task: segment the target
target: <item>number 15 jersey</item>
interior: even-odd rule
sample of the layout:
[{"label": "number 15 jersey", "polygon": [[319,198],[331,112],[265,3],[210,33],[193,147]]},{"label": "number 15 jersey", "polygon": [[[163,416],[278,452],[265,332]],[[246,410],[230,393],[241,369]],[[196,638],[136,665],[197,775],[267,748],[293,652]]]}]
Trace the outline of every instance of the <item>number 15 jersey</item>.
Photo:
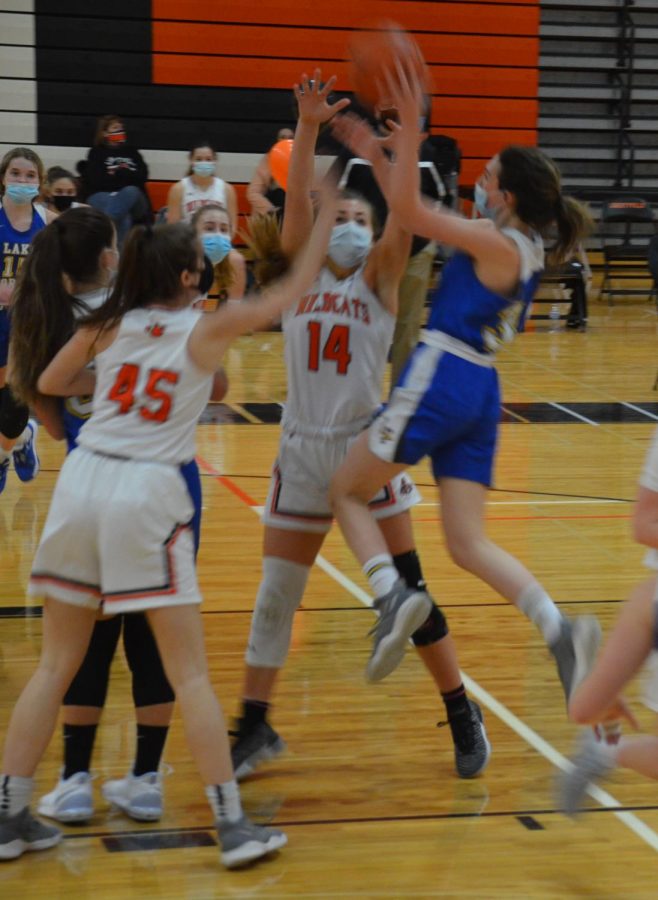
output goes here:
[{"label": "number 15 jersey", "polygon": [[178,465],[193,459],[195,452],[195,430],[197,422],[210,397],[213,376],[195,367],[188,354],[187,342],[202,313],[189,308],[173,309],[151,307],[132,310],[124,316],[112,345],[96,356],[96,385],[91,416],[80,431],[78,443],[87,449],[106,455]]},{"label": "number 15 jersey", "polygon": [[288,392],[283,421],[284,429],[293,430],[298,427],[308,433],[345,434],[356,433],[368,424],[381,401],[381,384],[395,325],[395,317],[385,309],[364,280],[362,266],[346,278],[339,281],[328,268],[323,267],[309,292],[284,313],[282,324],[285,340],[285,356],[288,378]]}]

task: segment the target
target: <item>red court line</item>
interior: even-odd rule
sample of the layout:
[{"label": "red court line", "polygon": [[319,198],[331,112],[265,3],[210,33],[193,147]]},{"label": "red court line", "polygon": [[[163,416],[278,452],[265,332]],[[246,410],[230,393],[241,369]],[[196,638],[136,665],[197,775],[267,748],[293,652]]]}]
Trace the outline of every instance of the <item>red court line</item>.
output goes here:
[{"label": "red court line", "polygon": [[234,481],[218,472],[215,468],[198,455],[196,458],[199,465],[204,471],[213,476],[225,487],[230,491],[244,503],[251,507],[258,506],[258,502],[241,489]]},{"label": "red court line", "polygon": [[[629,515],[556,515],[514,516],[490,516],[486,515],[486,521],[509,521],[554,520],[558,521],[567,520],[592,519],[598,520],[615,519],[621,519],[628,520],[633,517]],[[440,522],[440,516],[428,518],[420,518],[413,520],[419,522]]]}]

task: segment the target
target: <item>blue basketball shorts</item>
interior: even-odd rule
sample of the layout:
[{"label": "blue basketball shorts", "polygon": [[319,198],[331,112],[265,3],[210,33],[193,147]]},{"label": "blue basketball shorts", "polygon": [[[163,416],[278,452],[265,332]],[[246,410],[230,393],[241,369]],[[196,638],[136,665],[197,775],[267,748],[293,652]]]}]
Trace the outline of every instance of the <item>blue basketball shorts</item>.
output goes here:
[{"label": "blue basketball shorts", "polygon": [[480,365],[441,349],[420,343],[416,348],[391,396],[388,404],[369,428],[369,449],[384,461],[413,465],[429,455],[435,480],[447,477],[462,479],[491,486],[500,412],[500,397],[497,373],[493,367]]}]

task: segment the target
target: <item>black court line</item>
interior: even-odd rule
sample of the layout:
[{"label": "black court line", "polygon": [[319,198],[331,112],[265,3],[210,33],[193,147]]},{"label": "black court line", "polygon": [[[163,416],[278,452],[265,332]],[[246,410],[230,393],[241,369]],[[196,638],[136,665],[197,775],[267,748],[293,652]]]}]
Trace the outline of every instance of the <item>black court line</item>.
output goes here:
[{"label": "black court line", "polygon": [[[0,619],[11,619],[42,618],[43,612],[43,607],[17,606],[0,607]],[[452,610],[467,609],[502,609],[514,605],[502,600],[498,602],[448,602],[444,604],[444,608]],[[298,612],[306,613],[351,612],[365,613],[372,611],[366,605],[352,606],[299,608]],[[574,606],[600,604],[620,604],[625,602],[627,598],[602,598],[578,600],[574,599],[563,599],[559,601],[560,605],[570,605]],[[252,615],[252,609],[236,609],[206,610],[202,609],[200,613],[204,616],[242,615]]]},{"label": "black court line", "polygon": [[[379,824],[400,822],[447,821],[478,818],[483,819],[502,819],[545,816],[564,816],[563,810],[555,808],[536,808],[538,809],[489,811],[482,809],[469,812],[425,813],[384,816],[368,816],[325,818],[303,820],[297,819],[288,820],[279,819],[267,823],[278,828],[313,827],[330,825]],[[78,831],[62,835],[66,840],[121,838],[155,835],[167,836],[176,835],[212,834],[215,828],[211,823],[207,825],[157,829],[150,828],[119,831]],[[604,814],[624,812],[649,812],[658,810],[658,805],[620,805],[612,807],[600,807],[584,808],[578,812],[583,815],[590,814]],[[472,802],[486,804],[488,797],[474,798]]]},{"label": "black court line", "polygon": [[[556,402],[531,402],[505,403],[501,413],[501,421],[506,424],[526,425],[531,424],[584,424],[571,413],[575,413],[598,424],[631,424],[656,422],[658,415],[658,402],[576,402],[560,403]],[[274,402],[247,402],[240,405],[253,416],[257,418],[264,424],[276,424],[280,422],[283,410],[282,404]],[[200,422],[233,422],[241,424],[247,423],[246,419],[226,404],[209,404]]]}]

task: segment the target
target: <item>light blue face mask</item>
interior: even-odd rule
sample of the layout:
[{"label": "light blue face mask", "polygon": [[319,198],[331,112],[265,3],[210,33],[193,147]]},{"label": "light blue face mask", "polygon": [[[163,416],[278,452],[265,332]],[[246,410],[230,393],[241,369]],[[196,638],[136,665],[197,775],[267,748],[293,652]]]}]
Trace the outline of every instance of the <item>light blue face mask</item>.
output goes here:
[{"label": "light blue face mask", "polygon": [[214,266],[225,258],[231,250],[232,244],[230,239],[227,235],[219,233],[207,233],[202,236],[204,255],[208,257]]},{"label": "light blue face mask", "polygon": [[370,251],[372,244],[372,233],[370,229],[352,220],[338,225],[334,226],[327,252],[330,258],[341,268],[349,269],[361,264]]},{"label": "light blue face mask", "polygon": [[214,161],[198,161],[193,163],[192,167],[193,173],[204,178],[215,174],[216,164]]},{"label": "light blue face mask", "polygon": [[20,205],[29,203],[37,197],[39,193],[39,187],[34,185],[18,183],[7,185],[5,189],[5,196],[15,203]]},{"label": "light blue face mask", "polygon": [[478,212],[484,217],[492,219],[495,219],[495,211],[489,209],[488,204],[488,197],[487,193],[479,183],[476,183],[474,189],[474,204]]}]

